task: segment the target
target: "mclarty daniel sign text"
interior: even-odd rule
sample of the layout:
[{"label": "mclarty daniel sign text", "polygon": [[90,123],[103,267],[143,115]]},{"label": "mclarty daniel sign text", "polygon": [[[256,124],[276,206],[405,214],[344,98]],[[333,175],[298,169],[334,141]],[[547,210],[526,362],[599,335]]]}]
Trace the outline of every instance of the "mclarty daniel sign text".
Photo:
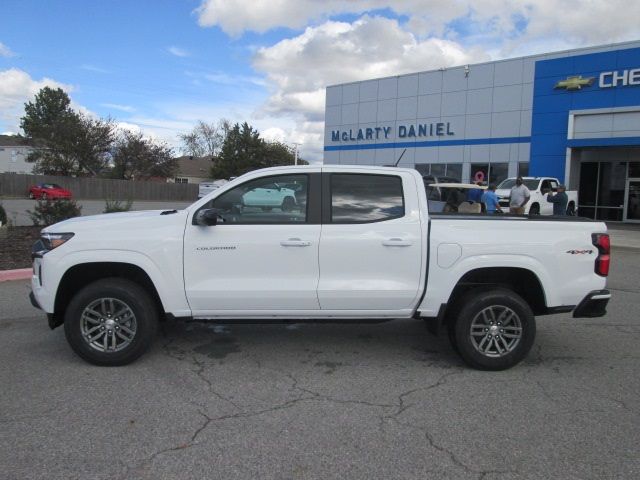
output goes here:
[{"label": "mclarty daniel sign text", "polygon": [[[346,142],[387,139],[392,138],[393,126],[372,127],[353,129],[337,129],[331,131],[331,142]],[[398,125],[395,134],[395,138],[441,137],[446,136],[453,136],[455,133],[452,128],[450,122],[435,122],[422,124]]]}]

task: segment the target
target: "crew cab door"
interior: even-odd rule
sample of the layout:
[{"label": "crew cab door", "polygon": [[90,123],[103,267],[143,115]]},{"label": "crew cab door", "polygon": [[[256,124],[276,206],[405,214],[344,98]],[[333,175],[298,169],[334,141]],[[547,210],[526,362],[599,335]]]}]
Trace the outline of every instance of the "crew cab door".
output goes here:
[{"label": "crew cab door", "polygon": [[388,170],[382,170],[378,173],[344,173],[324,167],[323,172],[323,223],[320,244],[320,275],[318,294],[322,310],[357,311],[399,311],[412,308],[417,303],[426,261],[423,245],[426,234],[422,229],[417,188],[425,189],[422,184],[417,186],[414,177],[407,173],[390,174]]},{"label": "crew cab door", "polygon": [[[251,179],[222,193],[196,210],[187,223],[184,238],[184,274],[186,294],[194,316],[224,315],[226,311],[234,315],[262,315],[266,312],[293,310],[318,310],[317,286],[318,274],[318,252],[320,232],[320,173],[313,173],[263,176]],[[295,197],[287,201],[287,208],[281,208],[284,198],[277,204],[265,194],[265,190],[273,189],[275,183],[295,186],[298,191],[291,189],[282,190]],[[218,224],[211,226],[194,225],[194,218],[206,209],[216,209]]]}]

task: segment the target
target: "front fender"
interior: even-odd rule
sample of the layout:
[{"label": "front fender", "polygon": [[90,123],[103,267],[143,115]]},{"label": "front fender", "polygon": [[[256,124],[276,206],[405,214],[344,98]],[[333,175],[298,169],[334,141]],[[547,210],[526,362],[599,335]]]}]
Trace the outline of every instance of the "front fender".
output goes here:
[{"label": "front fender", "polygon": [[45,312],[53,312],[56,291],[65,273],[75,266],[90,263],[119,263],[130,264],[140,268],[148,275],[154,285],[166,312],[171,313],[175,316],[190,316],[191,312],[185,294],[182,276],[182,269],[175,271],[166,267],[162,268],[154,262],[152,258],[140,252],[120,250],[101,249],[97,250],[74,251],[60,257],[51,255],[56,253],[56,249],[44,255],[42,282],[43,288],[52,290],[46,296],[45,305],[40,303]]}]

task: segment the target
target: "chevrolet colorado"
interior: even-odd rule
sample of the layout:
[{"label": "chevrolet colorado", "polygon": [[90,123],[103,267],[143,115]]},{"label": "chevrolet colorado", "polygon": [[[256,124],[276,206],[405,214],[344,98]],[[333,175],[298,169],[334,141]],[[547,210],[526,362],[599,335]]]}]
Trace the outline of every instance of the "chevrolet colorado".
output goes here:
[{"label": "chevrolet colorado", "polygon": [[[464,361],[475,368],[494,370],[509,368],[523,359],[533,345],[536,329],[534,316],[571,311],[574,317],[602,317],[611,294],[605,288],[609,265],[609,240],[604,223],[572,218],[443,214],[429,214],[423,178],[413,169],[355,166],[276,167],[250,172],[224,185],[183,210],[126,212],[74,218],[45,228],[33,251],[32,303],[46,312],[51,329],[63,324],[67,340],[75,352],[85,360],[100,365],[122,365],[132,362],[149,348],[160,318],[175,317],[224,321],[374,321],[403,318],[424,318],[432,330],[443,329]],[[269,187],[280,200],[274,203],[263,194]],[[295,194],[295,201],[283,201]]]}]

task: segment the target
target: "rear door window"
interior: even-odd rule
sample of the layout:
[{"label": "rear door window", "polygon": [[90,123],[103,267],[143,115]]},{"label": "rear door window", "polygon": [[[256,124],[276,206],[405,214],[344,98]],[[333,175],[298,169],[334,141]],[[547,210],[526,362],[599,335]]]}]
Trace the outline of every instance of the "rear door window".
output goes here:
[{"label": "rear door window", "polygon": [[402,180],[399,176],[391,175],[351,174],[333,174],[331,176],[331,223],[367,223],[384,221],[403,217],[405,213]]}]

